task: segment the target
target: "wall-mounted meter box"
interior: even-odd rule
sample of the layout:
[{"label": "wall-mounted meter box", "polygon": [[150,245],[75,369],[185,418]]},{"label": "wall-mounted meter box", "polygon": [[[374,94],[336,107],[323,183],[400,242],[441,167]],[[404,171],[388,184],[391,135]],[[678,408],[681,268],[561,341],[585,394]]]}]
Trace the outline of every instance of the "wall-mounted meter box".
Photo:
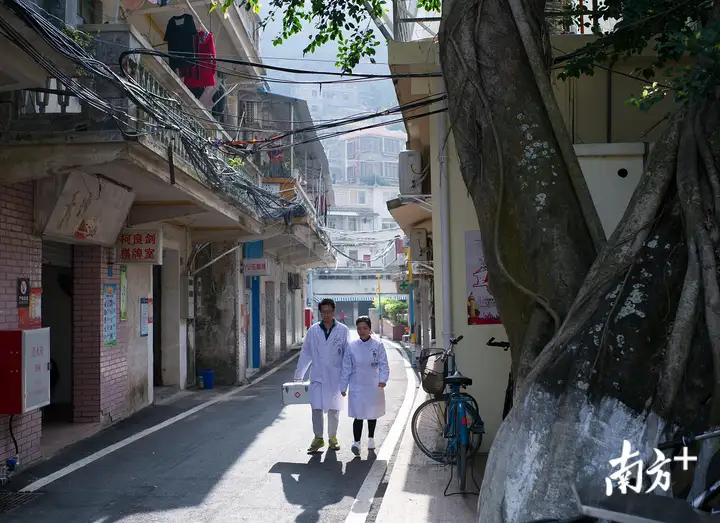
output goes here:
[{"label": "wall-mounted meter box", "polygon": [[181,288],[180,292],[181,310],[181,318],[186,319],[195,319],[195,296],[194,277],[186,273],[181,275]]},{"label": "wall-mounted meter box", "polygon": [[8,330],[0,331],[0,415],[20,415],[44,407],[50,403],[50,328],[46,328],[23,330]]}]

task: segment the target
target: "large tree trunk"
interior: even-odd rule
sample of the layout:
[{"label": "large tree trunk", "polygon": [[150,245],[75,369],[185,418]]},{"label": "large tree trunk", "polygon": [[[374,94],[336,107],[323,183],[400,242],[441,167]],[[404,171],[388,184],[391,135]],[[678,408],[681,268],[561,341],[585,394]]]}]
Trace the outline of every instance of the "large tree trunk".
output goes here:
[{"label": "large tree trunk", "polygon": [[[715,376],[720,376],[720,296],[717,279],[717,215],[720,210],[720,180],[717,173],[719,106],[715,101],[695,105],[676,114],[654,153],[621,223],[600,253],[596,253],[584,203],[555,133],[533,71],[507,0],[484,0],[474,3],[444,0],[440,40],[442,65],[448,93],[450,118],[464,178],[477,210],[494,295],[513,349],[513,366],[517,379],[516,404],[496,436],[486,470],[478,510],[479,523],[519,523],[541,517],[570,516],[577,513],[570,488],[575,484],[604,490],[604,479],[612,472],[607,461],[618,456],[624,439],[630,440],[647,459],[663,434],[690,427],[698,431],[720,422],[719,401],[707,402],[709,396],[720,399]],[[537,44],[542,44],[542,1],[525,2]]]}]

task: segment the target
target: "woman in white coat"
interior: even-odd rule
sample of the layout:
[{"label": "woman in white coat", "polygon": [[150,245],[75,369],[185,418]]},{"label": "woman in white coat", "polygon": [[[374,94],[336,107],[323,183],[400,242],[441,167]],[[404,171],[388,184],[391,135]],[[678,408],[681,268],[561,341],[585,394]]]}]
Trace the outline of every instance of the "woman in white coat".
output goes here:
[{"label": "woman in white coat", "polygon": [[341,392],[344,397],[349,385],[348,413],[350,417],[355,418],[353,425],[354,439],[351,449],[354,454],[359,455],[363,424],[363,420],[368,420],[368,450],[375,450],[374,435],[377,420],[386,413],[384,389],[389,378],[389,367],[387,357],[383,343],[378,339],[372,337],[371,319],[366,316],[361,316],[356,321],[356,326],[359,338],[349,344],[343,359],[343,368],[341,378]]}]

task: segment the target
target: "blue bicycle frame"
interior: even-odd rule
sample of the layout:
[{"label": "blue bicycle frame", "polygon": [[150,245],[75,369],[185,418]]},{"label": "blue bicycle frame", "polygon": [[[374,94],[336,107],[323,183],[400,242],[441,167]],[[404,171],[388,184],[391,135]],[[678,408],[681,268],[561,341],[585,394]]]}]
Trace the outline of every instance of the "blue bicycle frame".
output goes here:
[{"label": "blue bicycle frame", "polygon": [[[466,396],[461,394],[461,386],[458,384],[449,385],[450,390],[448,404],[445,437],[448,441],[448,448],[453,454],[457,454],[457,444],[469,446],[470,442],[469,431],[467,424],[466,410],[466,406],[469,401]],[[457,370],[455,362],[455,358],[454,354],[450,354],[450,362],[449,375],[453,375]],[[458,420],[460,420],[460,426],[458,427]]]}]

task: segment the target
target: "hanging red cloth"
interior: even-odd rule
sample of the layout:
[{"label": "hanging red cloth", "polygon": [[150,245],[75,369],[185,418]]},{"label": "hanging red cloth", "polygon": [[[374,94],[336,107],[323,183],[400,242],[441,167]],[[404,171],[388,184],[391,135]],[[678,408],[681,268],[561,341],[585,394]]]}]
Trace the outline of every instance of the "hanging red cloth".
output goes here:
[{"label": "hanging red cloth", "polygon": [[195,41],[196,57],[198,63],[184,71],[184,82],[187,87],[192,88],[204,88],[216,85],[215,77],[217,66],[215,59],[216,53],[213,34],[200,30],[194,37]]}]

